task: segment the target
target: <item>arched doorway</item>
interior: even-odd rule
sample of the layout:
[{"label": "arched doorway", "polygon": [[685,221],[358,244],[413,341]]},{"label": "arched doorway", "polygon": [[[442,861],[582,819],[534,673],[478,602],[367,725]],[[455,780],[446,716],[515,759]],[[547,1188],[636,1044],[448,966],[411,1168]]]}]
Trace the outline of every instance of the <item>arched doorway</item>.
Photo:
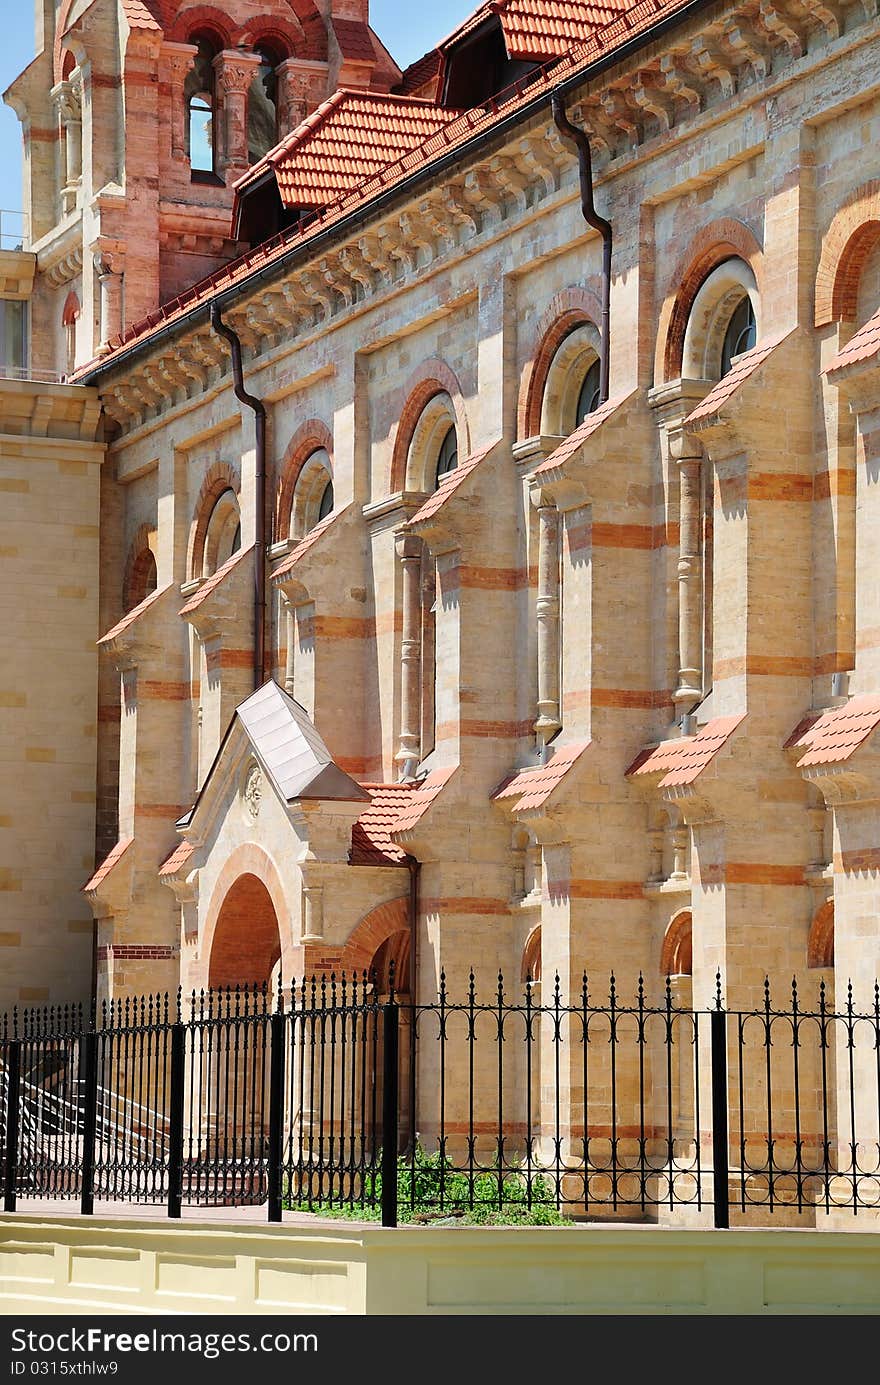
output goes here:
[{"label": "arched doorway", "polygon": [[277,916],[270,894],[264,883],[253,874],[247,873],[238,877],[227,892],[220,909],[212,938],[208,971],[209,988],[259,987],[269,983],[282,951]]}]

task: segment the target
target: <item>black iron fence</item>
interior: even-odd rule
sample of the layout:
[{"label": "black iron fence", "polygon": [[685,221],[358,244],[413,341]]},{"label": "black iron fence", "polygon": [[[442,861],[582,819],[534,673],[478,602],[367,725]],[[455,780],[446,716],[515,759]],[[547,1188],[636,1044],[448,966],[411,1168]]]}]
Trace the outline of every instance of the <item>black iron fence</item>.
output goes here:
[{"label": "black iron fence", "polygon": [[384,1224],[441,1217],[682,1219],[697,1224],[815,1224],[824,1213],[880,1211],[880,993],[875,985],[872,1010],[856,1012],[851,991],[836,1010],[824,986],[807,1005],[794,982],[780,1005],[765,984],[762,1006],[749,1011],[724,1008],[720,977],[712,1008],[694,1009],[684,979],[669,979],[658,1002],[649,1004],[642,979],[626,999],[613,978],[600,996],[584,981],[572,992],[560,980],[508,989],[501,976],[485,991],[471,974],[455,986],[444,976],[430,1004],[378,989],[369,978],[315,978],[270,996],[265,988],[127,999],[90,1014],[74,1006],[7,1015],[0,1028],[0,1186],[8,1212],[22,1199],[76,1200],[85,1214],[98,1202],[159,1203],[175,1218],[184,1206],[266,1205],[269,1220],[280,1220],[284,1208],[381,1217]]}]

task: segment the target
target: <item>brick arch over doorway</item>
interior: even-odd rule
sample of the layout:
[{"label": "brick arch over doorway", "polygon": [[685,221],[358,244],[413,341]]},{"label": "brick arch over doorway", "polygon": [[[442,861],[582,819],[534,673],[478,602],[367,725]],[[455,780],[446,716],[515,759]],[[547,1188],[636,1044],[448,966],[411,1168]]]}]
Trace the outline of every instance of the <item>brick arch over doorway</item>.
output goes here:
[{"label": "brick arch over doorway", "polygon": [[405,895],[375,907],[358,922],[342,952],[340,962],[343,971],[347,976],[368,971],[379,948],[393,935],[409,928],[409,897]]},{"label": "brick arch over doorway", "polygon": [[[205,920],[200,951],[206,962],[206,980],[209,986],[269,981],[272,970],[282,953],[284,941],[289,935],[289,913],[280,875],[270,856],[255,844],[244,844],[233,852],[220,872],[212,893]],[[240,956],[244,969],[227,981],[226,970]],[[248,909],[255,910],[256,925],[252,928],[247,919]]]}]

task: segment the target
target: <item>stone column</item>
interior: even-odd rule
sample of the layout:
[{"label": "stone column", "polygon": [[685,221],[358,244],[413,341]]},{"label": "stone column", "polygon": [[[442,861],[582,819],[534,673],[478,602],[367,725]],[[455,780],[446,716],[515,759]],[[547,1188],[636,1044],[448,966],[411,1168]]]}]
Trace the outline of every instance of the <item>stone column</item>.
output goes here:
[{"label": "stone column", "polygon": [[538,557],[538,586],[536,607],[537,625],[537,648],[538,718],[535,724],[535,729],[541,745],[545,745],[561,726],[559,684],[559,514],[555,505],[543,503],[538,508],[539,534]]},{"label": "stone column", "polygon": [[218,152],[218,172],[224,175],[229,186],[249,167],[247,128],[247,99],[251,84],[260,66],[261,59],[257,54],[241,50],[223,50],[214,60],[218,98],[222,99],[222,120],[219,109],[214,116],[222,133],[222,146]]},{"label": "stone column", "polygon": [[400,743],[395,759],[400,768],[400,779],[404,781],[413,777],[420,757],[421,695],[421,579],[422,545],[420,539],[400,534],[397,539],[397,552],[402,566],[403,580],[401,663],[401,714]]},{"label": "stone column", "polygon": [[56,85],[52,90],[53,103],[64,132],[62,155],[64,165],[63,184],[61,192],[61,205],[62,215],[72,211],[76,205],[77,191],[81,183],[82,167],[82,88],[79,74],[77,71],[71,78]]},{"label": "stone column", "polygon": [[291,697],[295,696],[294,690],[295,684],[295,661],[294,648],[296,636],[296,628],[294,604],[286,595],[283,599],[283,606],[285,617],[285,648],[286,652],[285,665],[284,689]]},{"label": "stone column", "polygon": [[163,46],[162,53],[168,81],[170,108],[171,152],[173,161],[185,161],[187,157],[187,103],[185,95],[185,83],[198,50],[196,45],[166,42]]},{"label": "stone column", "polygon": [[98,349],[99,353],[105,353],[109,348],[109,341],[122,329],[122,280],[121,267],[116,256],[111,260],[107,255],[99,251],[94,256],[93,262],[99,279],[100,299],[100,340]]},{"label": "stone column", "polygon": [[700,447],[686,432],[677,430],[670,436],[670,452],[677,465],[679,480],[679,523],[680,529],[678,571],[679,605],[679,664],[677,684],[672,697],[678,713],[684,713],[703,696],[703,603],[702,598],[703,568],[701,535],[702,525],[702,460]]}]

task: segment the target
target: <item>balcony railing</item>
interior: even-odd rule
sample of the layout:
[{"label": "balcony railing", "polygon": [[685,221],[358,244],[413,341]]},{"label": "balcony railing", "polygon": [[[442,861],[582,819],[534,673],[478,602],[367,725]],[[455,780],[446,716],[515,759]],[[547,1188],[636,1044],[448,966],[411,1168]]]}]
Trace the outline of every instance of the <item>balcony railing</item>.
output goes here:
[{"label": "balcony railing", "polygon": [[23,212],[0,208],[0,251],[20,251],[28,244],[29,240],[27,215]]}]

